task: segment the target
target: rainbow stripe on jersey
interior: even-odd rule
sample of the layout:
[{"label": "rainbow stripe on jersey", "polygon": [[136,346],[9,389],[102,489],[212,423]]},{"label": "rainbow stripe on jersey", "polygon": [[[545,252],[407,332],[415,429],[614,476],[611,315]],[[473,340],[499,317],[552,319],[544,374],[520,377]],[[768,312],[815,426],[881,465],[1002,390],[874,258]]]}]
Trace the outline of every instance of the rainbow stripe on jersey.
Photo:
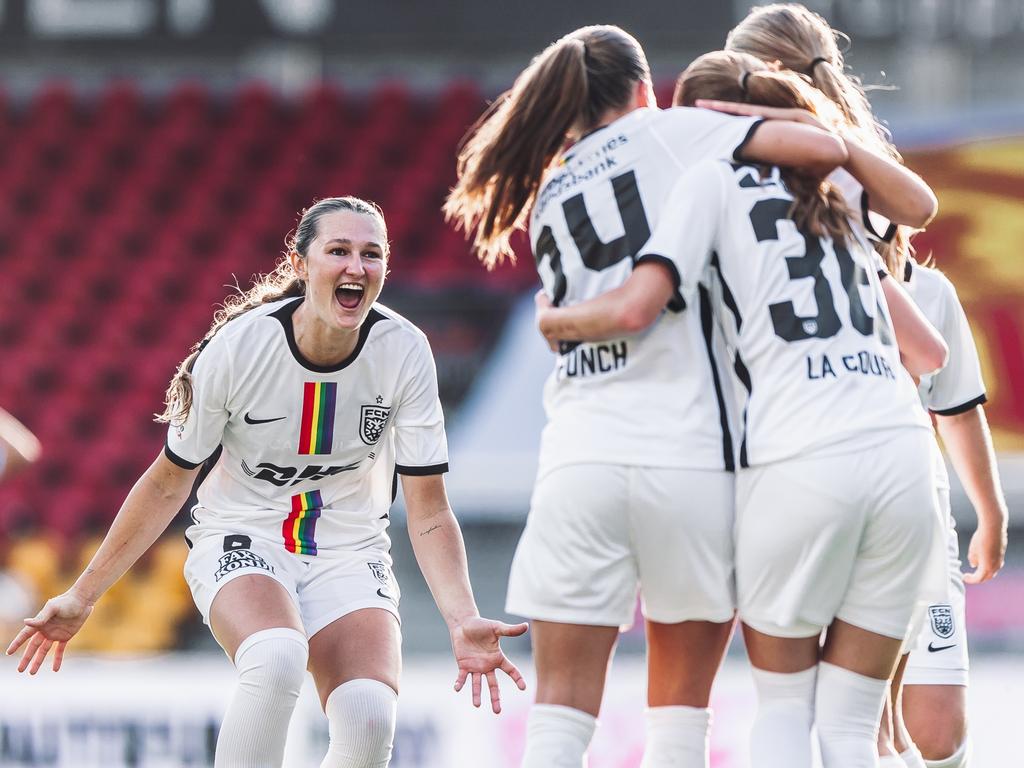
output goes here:
[{"label": "rainbow stripe on jersey", "polygon": [[303,405],[298,453],[302,455],[329,454],[332,452],[337,388],[337,382],[305,382],[304,387]]},{"label": "rainbow stripe on jersey", "polygon": [[320,490],[316,490],[291,496],[291,511],[282,526],[282,533],[286,549],[290,552],[302,555],[317,555],[317,545],[315,539],[315,533],[316,523],[322,512],[323,502]]}]

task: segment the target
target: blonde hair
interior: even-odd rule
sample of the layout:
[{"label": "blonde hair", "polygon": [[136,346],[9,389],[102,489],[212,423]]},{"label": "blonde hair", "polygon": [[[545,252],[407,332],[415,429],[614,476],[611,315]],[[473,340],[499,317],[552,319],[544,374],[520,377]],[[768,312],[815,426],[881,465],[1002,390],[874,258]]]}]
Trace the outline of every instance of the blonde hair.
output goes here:
[{"label": "blonde hair", "polygon": [[[835,124],[841,119],[834,106],[817,91],[804,76],[769,65],[749,54],[727,51],[717,51],[703,55],[693,62],[678,78],[673,100],[676,106],[693,106],[698,99],[714,99],[776,107],[804,109],[813,113],[827,123]],[[794,168],[781,168],[780,173],[794,199],[791,215],[798,228],[819,237],[828,236],[841,243],[851,233],[848,216],[850,212],[842,197],[829,181],[820,179]]]},{"label": "blonde hair", "polygon": [[538,191],[542,175],[565,143],[569,132],[583,133],[595,127],[609,110],[626,107],[637,83],[651,79],[646,58],[637,40],[617,26],[603,25],[580,28],[546,47],[517,78],[512,88],[501,95],[470,129],[461,144],[457,162],[457,181],[444,206],[445,217],[470,237],[479,259],[491,269],[506,256],[515,259],[509,241],[513,231],[524,229],[524,221]]},{"label": "blonde hair", "polygon": [[375,203],[350,196],[323,199],[303,210],[295,230],[286,240],[286,251],[270,273],[257,275],[248,289],[228,296],[215,314],[210,328],[201,340],[192,346],[187,356],[179,365],[166,390],[164,411],[156,416],[157,422],[179,425],[185,422],[191,410],[193,400],[192,369],[200,352],[224,325],[259,306],[286,298],[305,296],[306,284],[296,273],[288,255],[295,252],[302,258],[307,258],[309,246],[316,237],[318,221],[325,215],[336,211],[347,210],[375,218],[384,233],[385,258],[387,254],[387,232],[383,212]]},{"label": "blonde hair", "polygon": [[[849,42],[849,36],[833,29],[823,17],[798,4],[786,3],[756,7],[727,35],[726,50],[749,53],[765,61],[778,61],[782,67],[802,74],[840,110],[848,129],[856,140],[879,153],[902,163],[902,158],[892,142],[891,134],[874,115],[860,79],[848,72],[838,40]],[[876,245],[892,275],[901,277],[907,259],[912,253],[909,227],[898,227],[891,242]]]}]

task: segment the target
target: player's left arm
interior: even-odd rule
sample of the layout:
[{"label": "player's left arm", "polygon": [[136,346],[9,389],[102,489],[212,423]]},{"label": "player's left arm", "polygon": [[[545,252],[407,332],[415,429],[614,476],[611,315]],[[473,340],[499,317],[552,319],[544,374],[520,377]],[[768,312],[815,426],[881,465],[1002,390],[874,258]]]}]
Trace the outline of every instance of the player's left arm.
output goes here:
[{"label": "player's left arm", "polygon": [[553,307],[542,294],[536,295],[538,328],[555,350],[559,341],[596,341],[637,333],[652,325],[667,305],[681,310],[697,291],[698,276],[703,274],[718,234],[720,211],[726,194],[722,176],[725,166],[713,161],[704,161],[686,172],[678,181],[666,200],[660,222],[636,258],[636,267],[622,285],[604,294],[567,307]]},{"label": "player's left arm", "polygon": [[416,559],[438,607],[449,629],[453,650],[459,669],[455,690],[461,690],[467,678],[472,677],[473,706],[480,706],[482,677],[487,679],[493,712],[500,713],[500,694],[494,670],[501,669],[524,691],[526,686],[520,672],[500,649],[499,638],[522,635],[528,628],[527,624],[512,625],[483,618],[479,614],[470,583],[467,558],[461,530],[449,504],[442,474],[421,475],[402,475],[402,487],[406,505],[408,530]]},{"label": "player's left arm", "polygon": [[654,323],[676,292],[677,286],[670,269],[662,262],[652,260],[638,265],[622,285],[589,301],[563,308],[554,308],[543,289],[535,295],[538,328],[555,351],[559,340],[595,341],[639,333]]},{"label": "player's left arm", "polygon": [[983,405],[978,404],[963,412],[951,415],[936,415],[937,428],[956,471],[977,514],[978,525],[968,548],[968,563],[977,570],[964,576],[964,581],[974,585],[993,578],[1003,566],[1007,543],[1008,512],[1000,481],[990,432]]}]

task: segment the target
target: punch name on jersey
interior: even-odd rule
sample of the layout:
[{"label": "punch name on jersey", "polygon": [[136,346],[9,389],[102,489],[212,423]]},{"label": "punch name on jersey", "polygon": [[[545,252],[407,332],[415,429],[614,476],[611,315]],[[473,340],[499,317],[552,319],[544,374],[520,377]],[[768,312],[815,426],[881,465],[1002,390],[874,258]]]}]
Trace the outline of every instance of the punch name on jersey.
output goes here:
[{"label": "punch name on jersey", "polygon": [[857,375],[881,377],[895,381],[896,375],[884,357],[867,351],[860,351],[856,353],[830,357],[828,354],[806,356],[806,375],[808,380],[820,380],[833,379],[848,375]]},{"label": "punch name on jersey", "polygon": [[625,368],[628,362],[628,345],[626,340],[594,344],[581,344],[563,350],[557,364],[558,378],[561,379],[605,374]]}]

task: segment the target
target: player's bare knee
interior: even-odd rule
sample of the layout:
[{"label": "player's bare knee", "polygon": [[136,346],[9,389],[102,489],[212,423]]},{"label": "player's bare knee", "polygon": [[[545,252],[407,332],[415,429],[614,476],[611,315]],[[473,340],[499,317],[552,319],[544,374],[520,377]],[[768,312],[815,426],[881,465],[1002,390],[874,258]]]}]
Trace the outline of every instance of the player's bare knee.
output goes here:
[{"label": "player's bare knee", "polygon": [[912,732],[913,739],[925,760],[936,761],[946,760],[958,751],[966,738],[966,722],[961,718],[953,716],[938,719],[928,727],[918,732]]}]

